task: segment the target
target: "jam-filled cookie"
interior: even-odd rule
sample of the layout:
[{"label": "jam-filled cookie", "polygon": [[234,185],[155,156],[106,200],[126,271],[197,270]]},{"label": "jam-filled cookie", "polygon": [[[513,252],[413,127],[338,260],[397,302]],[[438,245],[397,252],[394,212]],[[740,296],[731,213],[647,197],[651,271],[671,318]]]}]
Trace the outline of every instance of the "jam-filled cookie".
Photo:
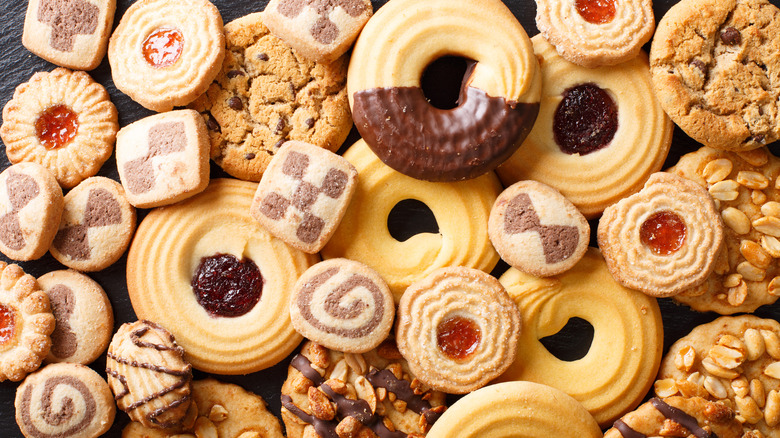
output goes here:
[{"label": "jam-filled cookie", "polygon": [[497,171],[503,183],[507,186],[519,180],[536,180],[557,189],[588,218],[595,218],[608,206],[640,189],[651,173],[659,171],[668,155],[674,126],[654,97],[647,57],[642,54],[616,66],[587,69],[564,60],[540,34],[532,38],[535,53],[540,60],[543,81],[541,105],[538,119],[525,142]]},{"label": "jam-filled cookie", "polygon": [[104,87],[95,81],[85,72],[58,68],[50,72],[39,72],[34,74],[29,81],[18,86],[13,97],[3,108],[3,121],[0,132],[9,161],[16,163],[24,161],[38,163],[49,169],[63,188],[72,188],[85,179],[96,174],[102,165],[111,155],[119,126],[117,111]]},{"label": "jam-filled cookie", "polygon": [[705,189],[696,183],[674,174],[661,172],[651,175],[644,187],[640,192],[621,200],[606,209],[598,224],[598,242],[611,273],[616,280],[625,286],[656,297],[667,297],[703,283],[713,270],[723,242],[724,226],[713,199]]}]

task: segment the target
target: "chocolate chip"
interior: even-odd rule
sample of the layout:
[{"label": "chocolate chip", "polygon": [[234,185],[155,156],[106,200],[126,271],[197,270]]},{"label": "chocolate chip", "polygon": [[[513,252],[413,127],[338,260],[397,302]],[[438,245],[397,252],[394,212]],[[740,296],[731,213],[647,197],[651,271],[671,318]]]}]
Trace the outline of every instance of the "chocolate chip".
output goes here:
[{"label": "chocolate chip", "polygon": [[251,160],[255,158],[256,156],[256,154],[254,153],[246,153],[244,157],[247,160]]},{"label": "chocolate chip", "polygon": [[284,139],[281,139],[274,144],[274,149],[276,149],[280,148],[285,141]]},{"label": "chocolate chip", "polygon": [[304,122],[308,129],[310,129],[314,127],[315,121],[313,118],[307,118]]},{"label": "chocolate chip", "polygon": [[258,59],[261,61],[267,61],[269,60],[269,56],[265,53],[260,53],[257,55],[257,59]]},{"label": "chocolate chip", "polygon": [[739,45],[741,42],[741,36],[740,32],[736,29],[732,27],[727,27],[721,34],[721,39],[724,44],[731,45]]},{"label": "chocolate chip", "polygon": [[690,62],[690,65],[698,69],[706,76],[708,72],[708,66],[702,61],[698,59],[695,59]]},{"label": "chocolate chip", "polygon": [[229,107],[237,111],[241,111],[244,107],[242,102],[240,98],[236,96],[229,98],[227,103]]},{"label": "chocolate chip", "polygon": [[217,121],[215,120],[211,114],[206,114],[206,124],[209,130],[217,132],[221,132],[221,128]]},{"label": "chocolate chip", "polygon": [[280,118],[275,128],[274,133],[276,135],[280,135],[283,131],[286,125],[284,118]]},{"label": "chocolate chip", "polygon": [[764,134],[757,134],[751,137],[751,139],[752,141],[757,143],[764,144],[766,139]]},{"label": "chocolate chip", "polygon": [[231,70],[227,73],[227,77],[232,79],[238,76],[242,76],[246,75],[240,70]]}]

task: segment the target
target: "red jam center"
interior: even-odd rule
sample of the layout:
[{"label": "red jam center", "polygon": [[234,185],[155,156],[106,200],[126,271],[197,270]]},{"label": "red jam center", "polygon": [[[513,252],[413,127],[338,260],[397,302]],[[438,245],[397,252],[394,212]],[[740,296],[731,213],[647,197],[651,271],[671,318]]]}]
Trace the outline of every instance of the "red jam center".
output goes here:
[{"label": "red jam center", "polygon": [[77,114],[65,105],[59,104],[50,107],[43,111],[35,122],[36,133],[40,142],[46,149],[53,150],[66,146],[77,134],[79,124]]},{"label": "red jam center", "polygon": [[607,23],[613,20],[616,13],[615,0],[575,0],[575,6],[580,15],[588,22],[594,24],[602,24]]},{"label": "red jam center", "polygon": [[670,255],[680,249],[684,242],[686,237],[686,226],[682,219],[676,214],[670,211],[662,211],[653,214],[646,220],[642,224],[640,230],[640,238],[643,244],[649,247],[654,254],[659,255]]},{"label": "red jam center", "polygon": [[465,359],[477,349],[481,340],[481,331],[475,322],[469,319],[459,316],[455,316],[446,319],[438,324],[437,331],[437,342],[439,347],[444,354],[453,359],[458,360]]},{"label": "red jam center", "polygon": [[14,337],[16,323],[14,310],[4,305],[0,304],[0,346],[5,344]]},{"label": "red jam center", "polygon": [[618,126],[618,116],[616,104],[607,92],[593,83],[585,83],[565,90],[554,115],[553,126],[554,139],[563,153],[585,155],[607,146],[613,138]]},{"label": "red jam center", "polygon": [[254,307],[262,296],[263,280],[259,269],[255,263],[249,259],[238,260],[235,256],[227,254],[217,254],[202,259],[192,279],[191,284],[199,304],[203,307],[213,316],[232,317],[244,315]]},{"label": "red jam center", "polygon": [[156,68],[160,68],[167,67],[175,63],[179,58],[182,52],[184,43],[183,36],[177,29],[162,28],[155,31],[148,36],[144,42],[142,48],[144,57],[149,64]]}]

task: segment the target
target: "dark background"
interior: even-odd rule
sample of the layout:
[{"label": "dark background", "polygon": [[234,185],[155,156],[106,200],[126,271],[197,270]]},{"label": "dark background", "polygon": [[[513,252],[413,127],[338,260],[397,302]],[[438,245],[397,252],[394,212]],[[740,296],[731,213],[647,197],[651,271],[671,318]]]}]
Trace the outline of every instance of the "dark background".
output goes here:
[{"label": "dark background", "polygon": [[[49,71],[56,67],[26,50],[21,43],[23,25],[27,2],[18,0],[1,0],[0,20],[4,29],[0,33],[0,104],[4,105],[10,100],[17,85],[28,80],[35,71]],[[88,274],[106,290],[114,309],[115,329],[124,322],[137,320],[127,294],[125,278],[126,256],[104,271]],[[279,394],[289,360],[285,360],[275,367],[245,376],[214,376],[221,380],[239,384],[263,397],[268,403],[273,413],[279,416],[280,406]],[[685,335],[695,326],[713,320],[717,314],[692,312],[686,306],[679,306],[669,299],[660,299],[665,333],[665,351],[678,338]],[[569,325],[548,343],[548,348],[561,358],[570,360],[584,356],[589,346],[592,327],[580,320]],[[107,57],[99,67],[91,72],[92,77],[106,87],[119,112],[119,122],[122,127],[151,113],[114,88]],[[18,383],[4,382],[0,384],[0,437],[22,437],[15,422],[13,401]],[[249,13],[260,11],[265,7],[266,1],[212,0],[218,7],[225,23]],[[424,224],[426,216],[411,204],[411,208],[404,209],[393,218],[394,228],[399,227],[404,234],[412,234],[421,227],[427,229],[436,224]],[[535,3],[531,0],[504,0],[524,27],[530,37],[538,33],[535,23]],[[679,128],[675,128],[673,146],[664,168],[674,164],[681,155],[698,149],[699,145],[685,135]],[[25,271],[36,277],[63,267],[48,254],[38,261],[19,263]],[[117,437],[128,420],[126,413],[118,411],[114,425],[106,436]],[[98,174],[118,180],[115,157],[111,156]],[[755,312],[758,316],[780,319],[780,308],[775,305],[762,307]],[[657,22],[676,0],[655,1],[654,8]],[[128,0],[118,0],[114,23],[114,28],[132,2]],[[90,365],[104,376],[105,356]],[[211,178],[227,176],[212,162]],[[0,170],[10,166],[3,152],[0,157]],[[350,145],[358,138],[354,129],[344,146]],[[501,262],[493,273],[498,276],[507,268]],[[596,221],[591,221],[593,246],[595,242]],[[148,211],[138,209],[139,223]],[[780,154],[780,146],[772,146],[773,153]],[[196,371],[195,378],[203,378],[206,374]],[[373,1],[375,9],[386,1]],[[780,5],[780,0],[770,0],[776,5]],[[0,259],[11,262],[0,253]]]}]

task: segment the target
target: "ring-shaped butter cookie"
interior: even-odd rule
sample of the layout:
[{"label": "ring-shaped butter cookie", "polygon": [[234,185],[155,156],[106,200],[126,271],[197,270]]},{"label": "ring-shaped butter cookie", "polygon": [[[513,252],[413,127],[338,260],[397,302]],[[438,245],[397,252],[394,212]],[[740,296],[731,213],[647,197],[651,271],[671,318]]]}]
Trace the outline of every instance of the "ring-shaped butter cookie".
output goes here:
[{"label": "ring-shaped butter cookie", "polygon": [[[354,165],[358,172],[357,185],[352,201],[334,235],[322,251],[323,259],[342,257],[361,262],[373,268],[384,278],[398,303],[404,291],[411,283],[428,275],[438,268],[450,266],[463,266],[490,272],[497,263],[499,258],[488,237],[487,228],[490,210],[501,190],[500,183],[492,172],[472,180],[448,183],[436,183],[418,180],[399,173],[382,163],[364,141],[360,139],[343,156]],[[401,242],[393,237],[388,228],[388,217],[396,204],[409,199],[421,201],[429,207],[438,225],[439,233],[419,233]]]},{"label": "ring-shaped butter cookie", "polygon": [[[538,113],[541,82],[538,65],[525,31],[508,8],[499,0],[466,0],[455,2],[447,0],[392,0],[380,8],[362,30],[352,54],[348,77],[349,97],[355,123],[363,138],[386,164],[404,174],[420,179],[434,181],[454,181],[472,178],[493,170],[514,152],[529,132]],[[451,110],[436,109],[427,101],[421,87],[421,76],[428,65],[444,55],[455,55],[476,61],[464,81],[458,107]]]},{"label": "ring-shaped butter cookie", "polygon": [[[134,309],[139,318],[152,320],[166,327],[185,350],[187,358],[196,369],[219,374],[245,374],[272,366],[285,357],[299,344],[302,338],[292,327],[288,309],[292,289],[299,276],[316,261],[316,257],[291,248],[265,231],[248,213],[257,184],[227,179],[213,180],[204,192],[181,203],[151,211],[140,225],[128,255],[127,279],[129,295]],[[230,299],[224,296],[232,286],[242,291]],[[215,277],[232,277],[237,283],[224,283]]]},{"label": "ring-shaped butter cookie", "polygon": [[[515,269],[509,269],[499,280],[518,305],[522,318],[522,325],[516,360],[499,380],[524,380],[550,385],[562,390],[582,403],[601,426],[605,427],[640,403],[651,386],[662,357],[663,329],[659,306],[654,298],[622,286],[614,281],[599,251],[591,247],[578,264],[564,274],[543,279],[524,274]],[[573,361],[564,361],[553,355],[539,340],[545,337],[555,335],[574,317],[583,319],[593,326],[594,332],[590,348],[584,357]]]}]

